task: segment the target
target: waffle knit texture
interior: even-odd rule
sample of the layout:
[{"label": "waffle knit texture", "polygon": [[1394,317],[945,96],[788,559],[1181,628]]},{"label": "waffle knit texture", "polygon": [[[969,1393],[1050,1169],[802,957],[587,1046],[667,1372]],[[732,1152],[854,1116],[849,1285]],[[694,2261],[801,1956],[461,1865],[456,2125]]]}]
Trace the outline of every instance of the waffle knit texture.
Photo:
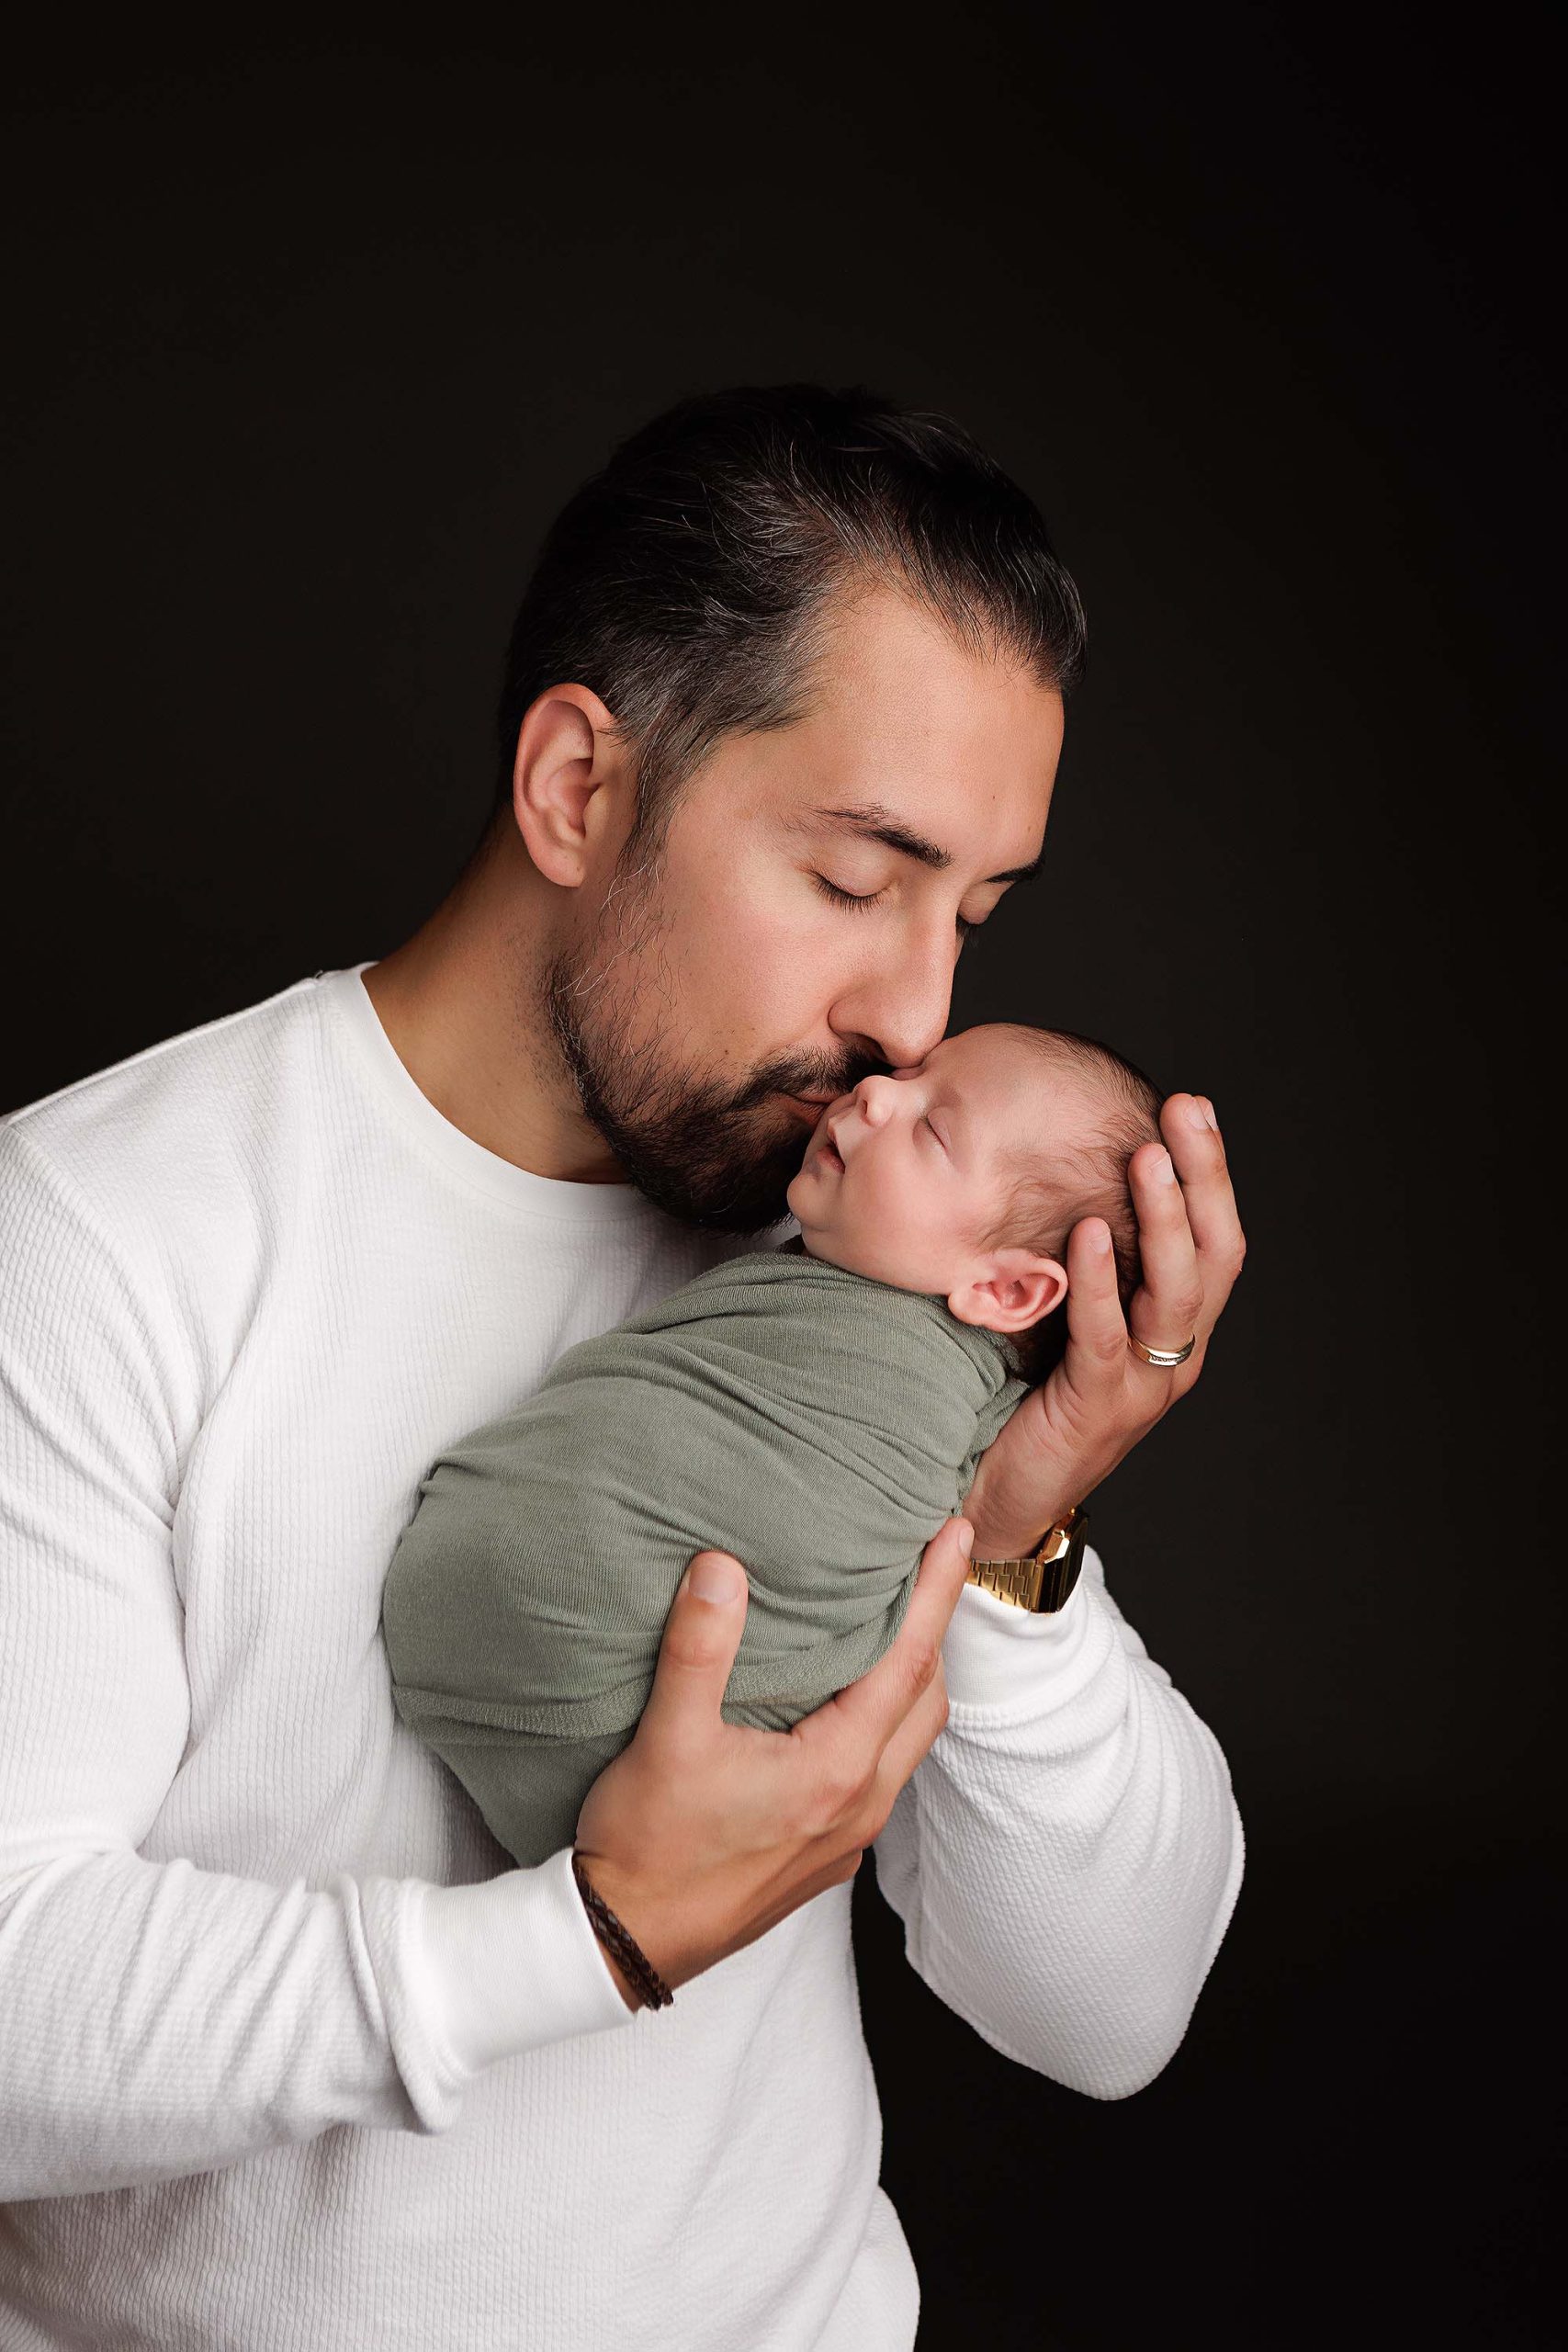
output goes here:
[{"label": "waffle knit texture", "polygon": [[[0,1120],[0,2342],[11,2352],[88,2343],[173,2352],[467,2352],[473,2345],[556,2352],[909,2352],[919,2302],[913,2261],[879,2177],[881,2119],[860,2020],[846,1883],[682,1987],[667,2011],[626,2009],[575,1891],[568,1849],[516,1869],[463,1788],[398,1716],[378,1619],[386,1570],[433,1460],[537,1385],[559,1356],[751,1244],[681,1228],[626,1186],[559,1183],[512,1166],[454,1128],[417,1090],[380,1027],[357,966],[305,981]],[[1231,1915],[1243,1870],[1241,1830],[1220,1747],[1114,1608],[1094,1555],[1063,1611],[1035,1618],[967,1588],[943,1643],[950,1721],[901,1793],[873,1850],[911,1964],[938,1996],[1015,2063],[1100,2099],[1135,2092],[1172,2057]]]}]

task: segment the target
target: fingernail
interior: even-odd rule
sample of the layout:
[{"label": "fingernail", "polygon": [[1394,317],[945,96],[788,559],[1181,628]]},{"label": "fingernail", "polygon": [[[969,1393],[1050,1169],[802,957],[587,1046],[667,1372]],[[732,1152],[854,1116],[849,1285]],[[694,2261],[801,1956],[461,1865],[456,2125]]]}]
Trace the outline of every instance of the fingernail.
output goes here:
[{"label": "fingernail", "polygon": [[1151,1165],[1151,1174],[1154,1181],[1162,1183],[1175,1182],[1175,1171],[1168,1153],[1162,1151]]},{"label": "fingernail", "polygon": [[1202,1105],[1205,1123],[1213,1131],[1218,1132],[1218,1121],[1212,1102],[1203,1097]]},{"label": "fingernail", "polygon": [[739,1594],[735,1570],[730,1564],[717,1559],[705,1558],[694,1564],[688,1572],[688,1588],[693,1596],[706,1602],[723,1604],[732,1601]]},{"label": "fingernail", "polygon": [[1212,1127],[1214,1124],[1212,1114],[1206,1114],[1204,1103],[1201,1098],[1190,1098],[1185,1114],[1188,1124],[1195,1129],[1201,1130],[1207,1126]]},{"label": "fingernail", "polygon": [[971,1523],[964,1520],[959,1521],[958,1543],[961,1552],[965,1558],[969,1558],[972,1555],[976,1532]]},{"label": "fingernail", "polygon": [[1098,1254],[1109,1254],[1111,1247],[1111,1238],[1109,1227],[1101,1221],[1097,1221],[1089,1237],[1089,1246]]}]

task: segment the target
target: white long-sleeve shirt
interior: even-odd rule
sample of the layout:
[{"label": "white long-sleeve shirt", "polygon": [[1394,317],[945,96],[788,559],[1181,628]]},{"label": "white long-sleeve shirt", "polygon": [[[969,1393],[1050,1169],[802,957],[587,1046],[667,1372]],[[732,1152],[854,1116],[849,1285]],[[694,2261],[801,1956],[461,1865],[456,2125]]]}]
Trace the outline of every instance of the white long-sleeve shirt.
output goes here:
[{"label": "white long-sleeve shirt", "polygon": [[[909,2352],[919,2296],[907,2242],[878,2180],[882,2121],[860,2020],[847,1884],[829,1891],[648,2012],[625,2007],[559,1852],[536,1870],[513,1867],[460,1786],[398,1719],[378,1623],[383,1575],[429,1464],[458,1434],[533,1390],[555,1359],[750,1241],[683,1229],[627,1187],[546,1181],[484,1150],[422,1095],[381,1028],[357,967],[320,975],[0,1120],[0,2339],[11,2352],[97,2342],[189,2352]],[[923,1980],[996,2049],[1097,2098],[1136,2091],[1177,2048],[1239,1891],[1243,1840],[1221,1749],[1113,1606],[1094,1556],[1061,1613],[1034,1618],[966,1588],[943,1646],[951,1716],[875,1842],[875,1871]]]}]

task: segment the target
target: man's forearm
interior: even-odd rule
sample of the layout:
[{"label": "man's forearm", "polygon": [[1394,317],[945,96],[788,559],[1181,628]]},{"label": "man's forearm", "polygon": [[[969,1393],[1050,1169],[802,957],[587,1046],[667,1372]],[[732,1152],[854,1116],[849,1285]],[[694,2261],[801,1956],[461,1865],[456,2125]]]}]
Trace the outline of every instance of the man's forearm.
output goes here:
[{"label": "man's forearm", "polygon": [[272,1885],[121,1852],[72,1853],[0,1880],[0,2200],[124,2188],[207,2170],[341,2124],[438,2132],[456,2119],[467,2084],[484,2064],[549,2041],[630,2022],[571,1883],[567,1856],[471,1887],[339,1875],[327,1889]]},{"label": "man's forearm", "polygon": [[965,1591],[943,1653],[950,1702],[949,1723],[904,1789],[874,1848],[879,1885],[905,1924],[907,1957],[931,1988],[1003,2054],[1091,2098],[1121,2098],[1151,2082],[1178,2049],[1236,1901],[1245,1860],[1241,1826],[1221,1747],[1117,1611],[1090,1553],[1077,1593],[1057,1618],[1028,1616],[983,1593]]}]

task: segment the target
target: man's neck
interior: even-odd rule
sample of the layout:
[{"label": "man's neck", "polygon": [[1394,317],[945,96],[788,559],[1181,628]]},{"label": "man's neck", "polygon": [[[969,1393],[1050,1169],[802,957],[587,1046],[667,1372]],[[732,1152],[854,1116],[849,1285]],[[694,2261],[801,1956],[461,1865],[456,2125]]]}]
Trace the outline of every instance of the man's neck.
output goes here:
[{"label": "man's neck", "polygon": [[405,944],[363,974],[363,983],[389,1041],[419,1089],[446,1120],[481,1146],[529,1172],[558,1181],[586,1183],[625,1182],[624,1173],[575,1101],[539,1007],[536,966],[517,961],[517,941],[546,936],[543,884],[519,843],[508,837],[486,859],[467,870],[446,899]]}]

